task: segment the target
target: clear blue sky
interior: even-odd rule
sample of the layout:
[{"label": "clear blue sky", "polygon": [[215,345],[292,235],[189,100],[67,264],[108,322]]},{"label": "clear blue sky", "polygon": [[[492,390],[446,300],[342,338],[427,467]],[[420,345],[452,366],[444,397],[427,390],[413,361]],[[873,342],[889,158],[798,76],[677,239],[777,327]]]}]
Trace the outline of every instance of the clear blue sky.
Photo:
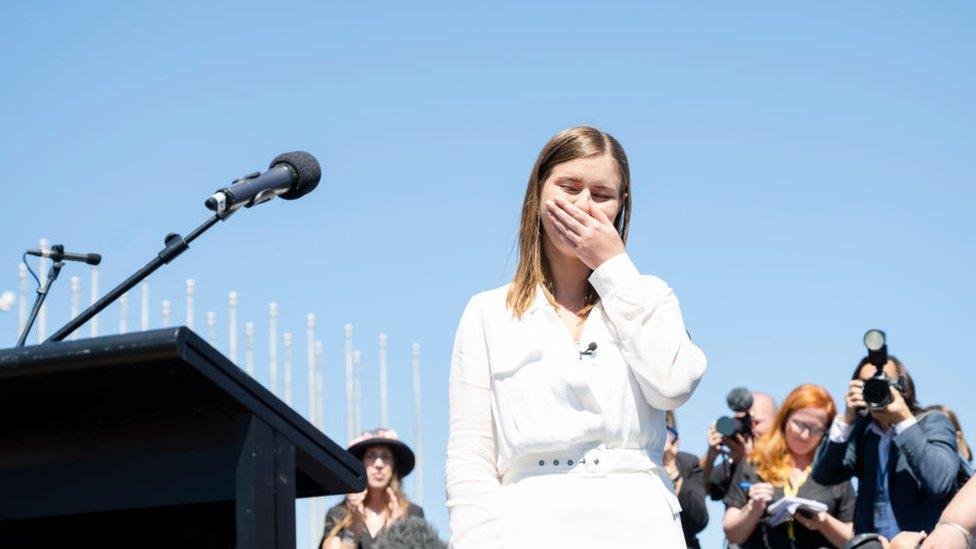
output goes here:
[{"label": "clear blue sky", "polygon": [[[823,384],[839,400],[853,366],[863,353],[859,338],[871,326],[888,330],[891,348],[913,371],[923,403],[945,402],[976,433],[974,378],[967,346],[973,341],[976,132],[976,10],[971,3],[824,2],[801,7],[774,2],[746,4],[529,3],[167,3],[145,2],[17,3],[6,6],[0,44],[0,186],[3,190],[0,290],[16,290],[19,254],[45,236],[72,249],[103,252],[103,291],[156,254],[167,231],[186,232],[204,219],[203,199],[235,177],[263,168],[279,152],[305,148],[322,160],[325,175],[319,189],[296,203],[273,202],[236,216],[199,239],[187,253],[152,277],[153,324],[158,326],[160,299],[174,299],[174,318],[183,317],[182,283],[197,278],[198,327],[207,309],[220,314],[222,343],[228,290],[241,293],[241,319],[257,322],[259,379],[265,380],[265,309],[272,299],[281,305],[282,327],[303,335],[305,312],[316,312],[327,358],[326,435],[343,440],[341,325],[351,321],[365,361],[365,424],[378,423],[376,335],[383,330],[390,338],[393,426],[412,442],[409,345],[423,344],[425,510],[446,536],[443,476],[450,349],[458,317],[471,294],[508,282],[523,187],[537,152],[552,133],[577,123],[595,124],[617,136],[629,152],[635,185],[630,252],[641,270],[661,276],[677,290],[689,330],[709,357],[709,373],[690,402],[678,412],[684,450],[701,452],[708,422],[725,412],[724,395],[735,384],[765,390],[780,398],[803,381]],[[71,263],[50,298],[51,327],[66,320],[69,278],[84,269]],[[0,332],[5,345],[15,341],[16,314],[1,313]],[[714,506],[705,546],[719,546],[721,516]],[[304,363],[297,361],[296,407],[304,412]],[[112,306],[101,324],[110,332],[118,309]],[[305,540],[306,514],[299,508],[299,541]]]}]

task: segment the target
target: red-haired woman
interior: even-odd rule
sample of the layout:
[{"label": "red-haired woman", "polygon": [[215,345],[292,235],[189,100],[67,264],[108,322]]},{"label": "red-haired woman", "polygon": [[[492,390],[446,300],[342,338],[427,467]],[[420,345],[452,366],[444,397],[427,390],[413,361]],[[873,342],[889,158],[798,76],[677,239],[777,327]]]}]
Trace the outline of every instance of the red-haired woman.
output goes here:
[{"label": "red-haired woman", "polygon": [[[737,472],[725,501],[727,508],[723,524],[729,542],[740,544],[744,549],[769,547],[818,548],[832,544],[839,547],[851,538],[855,497],[850,482],[826,486],[817,483],[809,477],[816,451],[836,414],[836,407],[829,393],[818,385],[804,384],[790,392],[777,415],[773,428],[757,441],[747,461]],[[827,511],[814,514],[798,511],[792,520],[773,527],[763,521],[767,506],[785,496],[793,496],[818,501],[827,505]]]}]

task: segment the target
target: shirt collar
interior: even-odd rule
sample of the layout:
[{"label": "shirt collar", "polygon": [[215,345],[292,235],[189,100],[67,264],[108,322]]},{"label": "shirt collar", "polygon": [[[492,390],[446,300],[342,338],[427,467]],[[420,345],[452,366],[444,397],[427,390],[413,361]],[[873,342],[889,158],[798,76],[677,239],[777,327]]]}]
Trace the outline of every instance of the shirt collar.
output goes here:
[{"label": "shirt collar", "polygon": [[532,303],[526,311],[526,315],[529,315],[542,308],[551,305],[546,297],[544,288],[540,283],[536,288],[535,295]]},{"label": "shirt collar", "polygon": [[868,426],[866,430],[873,432],[882,438],[889,434],[893,434],[893,427],[889,427],[888,431],[883,431],[880,427],[875,421],[871,421]]},{"label": "shirt collar", "polygon": [[[532,303],[525,312],[525,316],[529,316],[535,312],[546,307],[553,307],[553,305],[546,297],[545,291],[542,284],[538,284],[536,290],[535,295]],[[602,300],[598,300],[593,309],[602,308]]]}]

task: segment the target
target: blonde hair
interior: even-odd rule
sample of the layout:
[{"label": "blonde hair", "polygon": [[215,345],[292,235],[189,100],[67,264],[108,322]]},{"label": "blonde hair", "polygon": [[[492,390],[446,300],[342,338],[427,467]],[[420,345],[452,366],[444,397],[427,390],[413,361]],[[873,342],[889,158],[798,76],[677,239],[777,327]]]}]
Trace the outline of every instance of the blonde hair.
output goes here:
[{"label": "blonde hair", "polygon": [[783,486],[791,468],[796,465],[785,439],[785,431],[789,420],[795,411],[804,408],[819,408],[827,413],[826,425],[830,425],[836,414],[836,407],[832,398],[827,390],[814,384],[804,384],[793,390],[786,398],[776,417],[773,427],[757,441],[749,457],[749,461],[755,465],[757,473],[763,480],[779,487]]},{"label": "blonde hair", "polygon": [[[610,154],[617,166],[621,182],[619,193],[622,207],[613,223],[626,244],[631,209],[630,176],[628,159],[620,143],[611,135],[589,126],[576,126],[562,131],[551,138],[542,149],[537,158],[529,178],[523,203],[519,234],[519,261],[514,278],[507,295],[506,303],[516,316],[521,317],[533,302],[540,283],[548,301],[553,302],[551,274],[543,246],[544,235],[540,215],[540,203],[543,184],[557,165],[574,160]],[[579,313],[584,316],[599,299],[594,288],[589,283],[586,299],[587,306]]]}]

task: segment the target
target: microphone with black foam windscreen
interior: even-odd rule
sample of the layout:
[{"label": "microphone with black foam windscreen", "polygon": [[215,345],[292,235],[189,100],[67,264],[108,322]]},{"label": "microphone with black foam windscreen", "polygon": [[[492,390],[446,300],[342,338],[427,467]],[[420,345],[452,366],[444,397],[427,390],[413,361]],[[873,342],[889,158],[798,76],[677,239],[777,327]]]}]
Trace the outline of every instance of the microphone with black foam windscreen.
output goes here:
[{"label": "microphone with black foam windscreen", "polygon": [[746,387],[736,387],[729,392],[726,399],[728,407],[734,412],[743,414],[741,417],[736,417],[722,416],[716,422],[716,430],[724,436],[729,437],[733,436],[739,432],[748,438],[752,436],[752,424],[749,412],[753,403],[753,398],[751,393]]},{"label": "microphone with black foam windscreen", "polygon": [[753,397],[749,389],[742,387],[736,387],[729,392],[726,399],[728,407],[735,412],[748,412],[753,403]]},{"label": "microphone with black foam windscreen", "polygon": [[[241,207],[250,207],[267,201],[277,196],[290,201],[301,197],[316,189],[321,177],[321,166],[314,156],[306,152],[296,151],[279,155],[271,162],[268,170],[263,173],[256,172],[236,180],[229,186],[218,190],[205,202],[205,206],[216,213],[184,237],[177,233],[170,233],[164,239],[164,247],[146,264],[51,335],[45,342],[61,341],[121,296],[162,266],[171,262],[188,249],[191,243],[216,224],[226,220]],[[89,262],[96,258],[86,257]]]},{"label": "microphone with black foam windscreen", "polygon": [[277,196],[287,200],[300,198],[315,189],[321,179],[321,166],[313,155],[302,151],[296,151],[279,155],[271,162],[268,170],[262,173],[255,172],[237,179],[229,186],[218,190],[204,202],[207,208],[219,214],[228,214],[242,207],[249,207],[266,202]]}]

